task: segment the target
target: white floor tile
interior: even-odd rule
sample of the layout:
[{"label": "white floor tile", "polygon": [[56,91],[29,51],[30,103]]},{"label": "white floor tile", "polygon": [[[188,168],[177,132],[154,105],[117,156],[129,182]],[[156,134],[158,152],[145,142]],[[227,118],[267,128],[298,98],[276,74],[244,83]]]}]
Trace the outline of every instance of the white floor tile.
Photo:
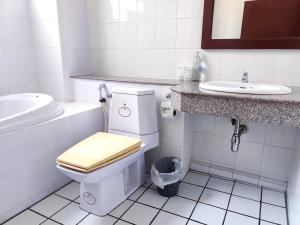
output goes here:
[{"label": "white floor tile", "polygon": [[160,195],[157,191],[152,189],[148,189],[139,199],[138,202],[151,206],[158,208],[161,208],[168,199],[169,198]]},{"label": "white floor tile", "polygon": [[47,217],[50,217],[68,204],[70,203],[70,201],[55,195],[51,195],[38,203],[31,207],[31,209]]},{"label": "white floor tile", "polygon": [[100,217],[95,215],[89,214],[84,220],[79,223],[79,225],[112,225],[118,220],[108,215],[103,217]]},{"label": "white floor tile", "polygon": [[117,217],[123,216],[121,215],[124,214],[125,211],[135,202],[132,201],[126,200],[123,202],[109,213],[109,215],[111,215]]},{"label": "white floor tile", "polygon": [[208,175],[200,174],[192,172],[188,172],[188,173],[183,180],[185,182],[193,184],[202,186],[204,187],[209,179],[209,176]]},{"label": "white floor tile", "polygon": [[154,208],[137,203],[135,203],[122,217],[122,219],[135,224],[144,225],[149,225],[152,220],[158,212],[160,210],[158,210]]},{"label": "white floor tile", "polygon": [[221,191],[229,193],[231,193],[234,182],[232,181],[221,179],[213,177],[211,177],[207,185],[207,187],[212,189]]},{"label": "white floor tile", "polygon": [[227,212],[227,213],[224,225],[258,225],[260,220],[252,218],[247,216],[245,216],[238,214],[230,212]]},{"label": "white floor tile", "polygon": [[145,183],[143,185],[144,187],[148,187],[152,184],[151,177],[147,178]]},{"label": "white floor tile", "polygon": [[286,207],[285,204],[285,194],[282,192],[280,192],[264,189],[263,188],[262,199],[263,202],[272,204],[284,207]]},{"label": "white floor tile", "polygon": [[230,194],[223,193],[218,191],[207,189],[206,188],[201,196],[200,201],[200,202],[208,204],[226,209],[227,209],[228,203],[230,198]]},{"label": "white floor tile", "polygon": [[261,219],[275,223],[276,223],[280,224],[285,225],[287,224],[286,209],[284,208],[263,203],[262,205],[261,212]]},{"label": "white floor tile", "polygon": [[155,219],[151,224],[156,225],[185,225],[187,221],[187,219],[181,217],[165,212],[161,211],[157,216]]},{"label": "white floor tile", "polygon": [[77,223],[81,220],[86,216],[88,215],[88,213],[80,209],[78,204],[76,203],[72,203],[66,207],[50,218],[65,225],[72,225]]},{"label": "white floor tile", "polygon": [[56,194],[71,200],[74,200],[79,197],[80,193],[80,184],[76,182],[73,182],[69,184],[56,192]]},{"label": "white floor tile", "polygon": [[128,199],[135,201],[141,196],[146,189],[146,187],[145,187],[141,186],[143,187],[138,188],[133,194],[128,197]]},{"label": "white floor tile", "polygon": [[233,194],[236,195],[244,197],[258,201],[260,201],[261,195],[261,188],[259,187],[249,185],[241,183],[236,182],[233,190]]},{"label": "white floor tile", "polygon": [[179,190],[177,195],[180,196],[194,200],[198,200],[203,190],[203,188],[198,186],[192,185],[182,182],[179,187]]},{"label": "white floor tile", "polygon": [[[186,224],[189,225],[200,225],[200,223],[194,221],[188,220],[190,221]],[[201,222],[201,224],[202,224],[202,223]]]},{"label": "white floor tile", "polygon": [[12,219],[5,223],[4,225],[36,225],[41,224],[44,220],[45,222],[46,218],[29,210],[26,210]]},{"label": "white floor tile", "polygon": [[121,220],[117,221],[118,222],[114,224],[116,225],[131,225],[131,224]]},{"label": "white floor tile", "polygon": [[260,203],[256,201],[251,200],[235,196],[232,196],[230,202],[229,206],[229,210],[257,218],[259,218]]},{"label": "white floor tile", "polygon": [[191,219],[207,224],[212,225],[222,225],[225,214],[225,210],[221,209],[211,206],[200,203],[198,203],[191,217]]},{"label": "white floor tile", "polygon": [[261,221],[260,225],[274,225],[274,223],[270,223],[265,221]]},{"label": "white floor tile", "polygon": [[170,198],[163,208],[163,210],[188,218],[191,214],[194,207],[196,203],[195,201],[190,200],[175,196],[175,197]]},{"label": "white floor tile", "polygon": [[42,223],[42,225],[58,225],[60,224],[53,221],[48,219],[48,220]]},{"label": "white floor tile", "polygon": [[75,202],[80,204],[80,197],[78,197],[75,201]]}]

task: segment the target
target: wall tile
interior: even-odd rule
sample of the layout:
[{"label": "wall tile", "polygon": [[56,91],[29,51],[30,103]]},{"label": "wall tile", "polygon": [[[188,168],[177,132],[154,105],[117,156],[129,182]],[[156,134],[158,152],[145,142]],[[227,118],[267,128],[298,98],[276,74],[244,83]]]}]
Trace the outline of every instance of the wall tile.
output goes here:
[{"label": "wall tile", "polygon": [[120,20],[120,9],[119,0],[100,0],[102,1],[96,0],[87,0],[87,6],[88,18],[89,24],[102,23],[107,23],[116,22]]},{"label": "wall tile", "polygon": [[252,173],[257,174],[259,175],[260,171],[261,162],[263,153],[263,144],[259,144],[245,141],[241,141],[240,148],[237,154],[236,168],[235,169]]},{"label": "wall tile", "polygon": [[36,0],[29,0],[29,2],[30,16],[32,20],[57,20],[57,1],[53,0],[42,0],[44,1]]},{"label": "wall tile", "polygon": [[137,19],[137,4],[136,0],[121,0],[120,3],[120,20],[121,22],[132,21],[136,21]]},{"label": "wall tile", "polygon": [[268,126],[267,124],[267,129],[265,143],[266,144],[281,147],[293,149],[296,143],[297,129],[293,127],[285,127],[269,124]]},{"label": "wall tile", "polygon": [[201,8],[203,7],[204,1],[205,0],[178,0],[177,15],[178,18],[187,18],[200,17],[202,16],[202,12]]},{"label": "wall tile", "polygon": [[193,133],[192,140],[192,150],[193,150],[192,154],[192,158],[199,161],[206,162],[211,162],[213,158],[214,144],[214,137],[210,135],[206,134],[197,133]]},{"label": "wall tile", "polygon": [[289,149],[282,148],[265,145],[264,148],[263,158],[262,162],[261,171],[261,175],[264,176],[271,178],[276,178],[283,181],[287,179],[288,178],[289,166],[291,162],[293,151]]},{"label": "wall tile", "polygon": [[56,47],[56,48],[60,47],[60,34],[58,21],[52,20],[39,20],[37,21],[33,21],[32,24],[32,28],[34,32],[33,38],[34,40],[34,45],[37,47],[46,47],[44,48]]},{"label": "wall tile", "polygon": [[155,48],[156,44],[156,35],[155,37],[156,29],[156,25],[155,21],[143,21],[138,24],[138,47],[141,48]]},{"label": "wall tile", "polygon": [[203,115],[193,115],[192,120],[193,120],[192,127],[193,125],[192,129],[193,131],[198,133],[205,134],[214,135],[215,125],[216,120],[215,117],[211,116]]},{"label": "wall tile", "polygon": [[158,0],[157,3],[158,3],[157,14],[157,18],[160,19],[169,19],[176,18],[177,12],[177,0]]},{"label": "wall tile", "polygon": [[251,51],[248,56],[248,60],[247,67],[246,71],[249,73],[249,81],[252,82],[275,82],[275,76],[277,61],[277,55],[275,51],[268,51],[264,50],[262,55],[262,51]]},{"label": "wall tile", "polygon": [[159,0],[137,0],[137,5],[138,19],[141,20],[154,20],[156,17],[157,1]]},{"label": "wall tile", "polygon": [[214,164],[221,165],[219,166],[224,166],[230,168],[235,168],[236,158],[236,153],[231,152],[230,148],[231,148],[230,140],[227,138],[219,137],[215,136],[214,139],[213,158],[212,160]]},{"label": "wall tile", "polygon": [[174,49],[176,45],[176,20],[159,20],[161,21],[157,21],[156,30],[156,48],[161,48],[165,49],[166,48],[170,48]]},{"label": "wall tile", "polygon": [[120,28],[121,44],[121,48],[137,48],[138,43],[137,24],[136,22],[126,22],[120,24]]},{"label": "wall tile", "polygon": [[224,50],[222,56],[221,66],[220,77],[221,80],[233,80],[240,81],[242,78],[243,73],[246,69],[247,63],[247,55],[245,52],[241,51],[228,50]]},{"label": "wall tile", "polygon": [[182,48],[189,49],[187,48],[195,49],[199,48],[200,29],[202,26],[199,19],[178,19],[177,22],[177,33],[176,48]]},{"label": "wall tile", "polygon": [[121,46],[120,28],[120,24],[118,23],[113,23],[109,24],[105,24],[104,27],[104,44],[106,48],[120,48]]}]

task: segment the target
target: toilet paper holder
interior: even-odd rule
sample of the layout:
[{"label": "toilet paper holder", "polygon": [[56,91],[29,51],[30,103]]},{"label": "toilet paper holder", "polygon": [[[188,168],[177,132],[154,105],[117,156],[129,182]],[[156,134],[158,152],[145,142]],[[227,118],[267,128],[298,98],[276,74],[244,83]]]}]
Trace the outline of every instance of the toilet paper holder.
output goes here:
[{"label": "toilet paper holder", "polygon": [[[177,111],[171,107],[168,107],[162,106],[161,105],[160,110],[161,113],[165,113],[170,110],[173,110],[172,113],[173,116],[175,117],[177,113]],[[165,97],[165,98],[167,101],[171,101],[171,93],[168,93]]]}]

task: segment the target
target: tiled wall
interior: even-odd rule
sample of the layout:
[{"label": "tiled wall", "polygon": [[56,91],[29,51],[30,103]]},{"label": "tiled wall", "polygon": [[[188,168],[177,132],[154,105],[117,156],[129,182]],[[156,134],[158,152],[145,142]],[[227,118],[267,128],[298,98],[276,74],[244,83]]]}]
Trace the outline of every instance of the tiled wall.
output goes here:
[{"label": "tiled wall", "polygon": [[[247,179],[246,181],[264,185],[268,182],[274,183],[274,187],[281,185],[286,185],[289,173],[290,165],[294,152],[294,148],[297,137],[297,129],[293,127],[284,127],[261,123],[243,122],[247,125],[249,129],[247,134],[242,135],[239,152],[235,153],[231,152],[231,137],[233,133],[233,128],[230,118],[214,117],[199,115],[193,115],[192,139],[193,157],[195,164],[203,165],[198,167],[202,170],[213,173],[221,173],[223,175],[240,179]],[[270,181],[268,178],[275,179]]]},{"label": "tiled wall", "polygon": [[288,198],[289,218],[290,225],[298,225],[300,220],[300,131],[298,128],[297,133],[297,139],[295,149],[295,151],[292,158],[291,169],[289,174],[288,187],[287,194]]},{"label": "tiled wall", "polygon": [[31,27],[28,8],[28,4],[27,0],[22,1],[14,0],[2,0],[0,3],[0,95],[8,94],[18,92],[33,92],[37,90],[37,85],[35,73],[35,63],[32,39]]},{"label": "tiled wall", "polygon": [[[176,77],[178,65],[190,65],[196,50],[200,49],[203,9],[203,0],[97,0],[86,0],[88,12],[89,33],[93,73],[109,75],[124,75],[172,78]],[[300,85],[300,63],[300,50],[212,50],[208,51],[202,50],[204,65],[204,73],[207,79],[240,80],[244,70],[249,71],[249,81],[277,82],[294,85]]]}]

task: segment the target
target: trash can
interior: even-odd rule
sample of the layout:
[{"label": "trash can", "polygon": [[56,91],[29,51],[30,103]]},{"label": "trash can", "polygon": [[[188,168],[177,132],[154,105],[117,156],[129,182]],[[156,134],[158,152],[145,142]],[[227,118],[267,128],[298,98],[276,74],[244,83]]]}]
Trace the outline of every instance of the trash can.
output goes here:
[{"label": "trash can", "polygon": [[182,164],[180,160],[180,159],[173,157],[166,157],[157,161],[152,165],[151,172],[151,179],[154,184],[155,184],[160,195],[164,196],[169,197],[175,196],[178,192],[179,184],[181,179],[182,171]]}]

